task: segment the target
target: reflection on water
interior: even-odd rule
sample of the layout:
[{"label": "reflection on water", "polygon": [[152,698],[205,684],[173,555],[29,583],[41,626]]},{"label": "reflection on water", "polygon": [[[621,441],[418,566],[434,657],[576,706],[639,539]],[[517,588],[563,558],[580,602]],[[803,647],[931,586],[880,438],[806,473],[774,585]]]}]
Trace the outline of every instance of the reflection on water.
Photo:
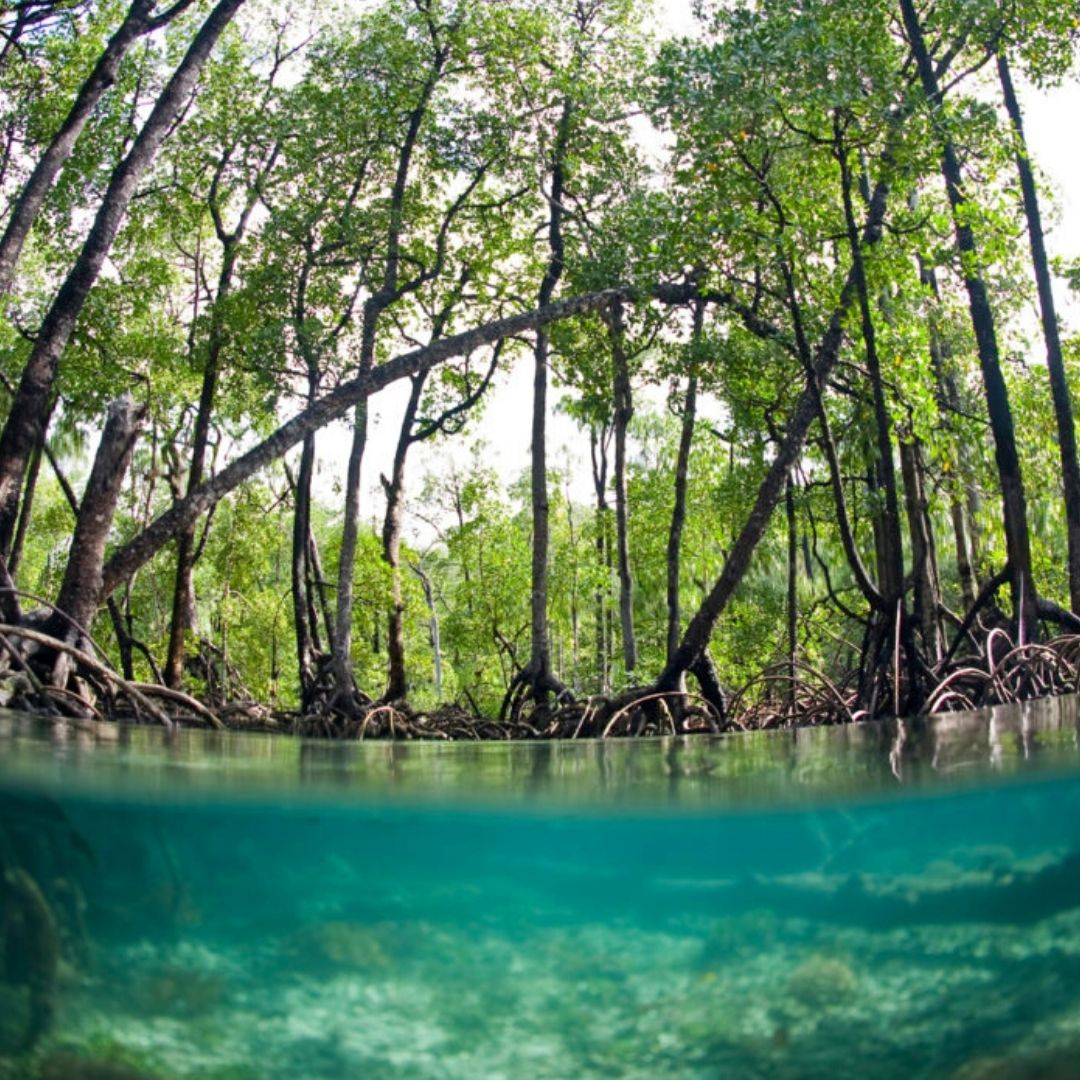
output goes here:
[{"label": "reflection on water", "polygon": [[1070,697],[932,718],[761,733],[638,740],[454,743],[313,741],[271,735],[194,731],[166,732],[158,728],[46,722],[0,710],[0,780],[129,795],[151,793],[155,798],[230,797],[318,798],[329,792],[342,797],[494,803],[613,805],[641,803],[710,809],[721,805],[784,804],[959,783],[1073,767],[1080,758],[1080,698]]},{"label": "reflection on water", "polygon": [[495,746],[348,746],[129,730],[110,741],[74,728],[39,727],[9,716],[0,723],[0,1077],[123,1078],[554,1077],[1080,1076],[1080,783],[1076,701],[985,716],[710,740]]}]

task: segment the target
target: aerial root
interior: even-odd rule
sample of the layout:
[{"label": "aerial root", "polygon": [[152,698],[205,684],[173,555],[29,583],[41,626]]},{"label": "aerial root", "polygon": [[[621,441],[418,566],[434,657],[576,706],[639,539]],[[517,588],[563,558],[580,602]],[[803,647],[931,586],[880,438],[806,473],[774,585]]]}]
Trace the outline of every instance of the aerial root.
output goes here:
[{"label": "aerial root", "polygon": [[945,665],[937,673],[939,682],[927,700],[924,712],[940,712],[1016,703],[1030,699],[1076,693],[1080,688],[1080,635],[1072,634],[1059,637],[1047,643],[1029,643],[1017,646],[1003,629],[996,628],[987,636],[979,653]]},{"label": "aerial root", "polygon": [[[550,703],[538,703],[530,692],[536,680],[520,671],[508,690],[502,719],[481,716],[474,702],[467,709],[457,702],[419,711],[404,701],[373,701],[357,694],[347,708],[318,708],[301,714],[276,712],[249,699],[211,708],[193,695],[152,683],[125,680],[102,658],[30,625],[0,623],[0,703],[59,718],[148,722],[170,729],[177,725],[223,729],[290,731],[299,736],[351,740],[438,740],[447,741],[589,739],[741,731],[854,722],[886,714],[906,690],[907,670],[897,673],[895,662],[881,665],[884,679],[896,686],[896,694],[879,694],[871,704],[859,700],[857,670],[836,679],[803,660],[777,662],[726,696],[723,714],[705,697],[679,689],[659,689],[656,685],[632,688],[614,696],[598,695],[578,700],[553,681]],[[973,635],[977,646],[959,657],[950,655],[933,667],[922,664],[915,675],[924,683],[922,713],[958,711],[1080,692],[1080,634],[1071,633],[1044,643],[1017,644],[997,625]],[[52,685],[49,677],[58,654],[70,659],[72,671],[64,686]]]}]

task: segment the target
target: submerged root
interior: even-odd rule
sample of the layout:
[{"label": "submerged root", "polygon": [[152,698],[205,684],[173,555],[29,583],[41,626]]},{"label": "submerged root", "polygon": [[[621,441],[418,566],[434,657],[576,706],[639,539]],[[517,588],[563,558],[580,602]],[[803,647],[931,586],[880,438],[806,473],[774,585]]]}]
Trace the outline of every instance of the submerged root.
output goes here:
[{"label": "submerged root", "polygon": [[57,980],[61,951],[60,933],[51,908],[34,878],[22,867],[13,867],[4,872],[0,894],[0,977],[6,983],[26,988],[28,996],[28,1018],[20,1051],[31,1051],[52,1025],[56,1007]]}]

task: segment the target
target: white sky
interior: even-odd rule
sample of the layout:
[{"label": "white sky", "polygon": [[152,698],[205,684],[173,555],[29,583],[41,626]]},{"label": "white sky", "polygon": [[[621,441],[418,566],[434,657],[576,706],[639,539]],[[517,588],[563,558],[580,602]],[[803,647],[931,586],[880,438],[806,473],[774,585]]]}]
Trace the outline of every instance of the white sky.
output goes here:
[{"label": "white sky", "polygon": [[[487,462],[506,482],[518,478],[528,466],[530,445],[532,357],[520,355],[511,371],[502,373],[490,393],[483,413],[461,436],[414,447],[410,454],[406,487],[415,497],[426,473],[444,471],[449,460],[468,461],[468,445],[479,436],[490,446]],[[1047,92],[1020,87],[1031,155],[1048,180],[1057,201],[1057,215],[1047,213],[1047,245],[1051,255],[1076,257],[1080,252],[1080,144],[1071,133],[1080,112],[1080,85],[1073,84]],[[395,384],[372,400],[368,445],[363,468],[363,515],[368,521],[377,516],[380,523],[384,505],[378,474],[389,473],[400,419],[407,396],[407,384]],[[588,438],[566,417],[553,412],[549,420],[549,467],[564,467],[569,461],[576,477],[571,488],[575,499],[590,500],[592,491],[588,462]],[[343,480],[348,441],[345,425],[336,425],[319,435],[320,475],[318,485],[323,499],[335,506],[334,484]],[[694,25],[689,0],[655,0],[665,34],[693,33]],[[431,530],[410,515],[405,526],[417,543],[429,542]],[[1077,304],[1065,304],[1065,287],[1059,283],[1057,297],[1075,325]]]}]

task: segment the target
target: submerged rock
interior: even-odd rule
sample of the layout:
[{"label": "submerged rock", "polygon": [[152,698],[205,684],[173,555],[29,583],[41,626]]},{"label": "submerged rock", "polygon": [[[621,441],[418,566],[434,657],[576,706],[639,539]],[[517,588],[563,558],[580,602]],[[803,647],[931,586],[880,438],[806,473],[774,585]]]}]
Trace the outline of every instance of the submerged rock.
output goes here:
[{"label": "submerged rock", "polygon": [[309,970],[324,970],[338,972],[357,970],[377,970],[389,967],[389,957],[381,941],[378,931],[367,925],[342,921],[329,921],[303,926],[284,941],[282,952],[290,960]]},{"label": "submerged rock", "polygon": [[165,968],[142,977],[135,983],[132,993],[132,1002],[136,1009],[148,1015],[165,1014],[189,1018],[207,1014],[220,1007],[226,997],[227,987],[224,979],[215,973],[181,968]]},{"label": "submerged rock", "polygon": [[854,998],[858,988],[858,979],[850,967],[841,960],[816,954],[798,966],[788,978],[787,989],[794,1003],[813,1010],[818,1010],[845,1003]]}]

